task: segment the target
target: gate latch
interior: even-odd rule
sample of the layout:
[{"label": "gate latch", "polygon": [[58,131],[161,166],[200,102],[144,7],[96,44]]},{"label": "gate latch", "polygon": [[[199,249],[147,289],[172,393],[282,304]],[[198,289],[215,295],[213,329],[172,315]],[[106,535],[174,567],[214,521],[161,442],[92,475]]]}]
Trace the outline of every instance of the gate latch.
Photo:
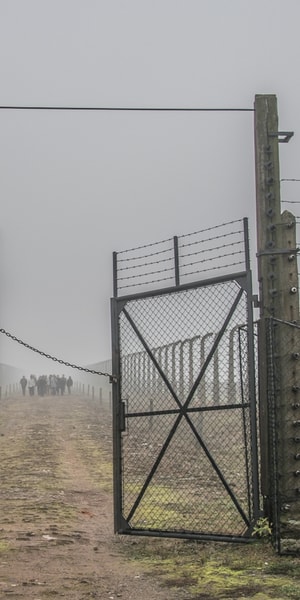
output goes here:
[{"label": "gate latch", "polygon": [[120,430],[121,432],[125,431],[126,427],[125,422],[125,415],[126,403],[125,401],[121,401],[120,406]]}]

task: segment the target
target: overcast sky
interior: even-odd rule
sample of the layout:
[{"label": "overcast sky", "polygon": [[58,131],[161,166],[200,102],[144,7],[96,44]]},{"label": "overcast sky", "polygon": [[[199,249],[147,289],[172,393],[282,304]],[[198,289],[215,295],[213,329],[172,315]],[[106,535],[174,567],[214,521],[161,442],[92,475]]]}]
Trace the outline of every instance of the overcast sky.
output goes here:
[{"label": "overcast sky", "polygon": [[[112,252],[160,240],[247,216],[250,220],[250,241],[254,258],[256,245],[253,122],[253,112],[218,113],[14,111],[0,110],[0,186],[1,208],[0,231],[0,326],[35,347],[73,363],[84,365],[110,358],[110,298],[112,294]],[[299,45],[300,1],[294,0],[0,0],[0,105],[38,105],[47,106],[253,108],[255,93],[277,94],[281,130],[294,130],[295,136],[288,145],[281,145],[281,178],[300,178],[300,110]],[[0,338],[0,362],[20,367],[27,374],[57,372],[59,367],[9,340],[2,334]],[[296,201],[299,197],[300,183],[282,183],[282,200]],[[292,208],[297,215],[297,205],[287,205],[283,208]]]}]

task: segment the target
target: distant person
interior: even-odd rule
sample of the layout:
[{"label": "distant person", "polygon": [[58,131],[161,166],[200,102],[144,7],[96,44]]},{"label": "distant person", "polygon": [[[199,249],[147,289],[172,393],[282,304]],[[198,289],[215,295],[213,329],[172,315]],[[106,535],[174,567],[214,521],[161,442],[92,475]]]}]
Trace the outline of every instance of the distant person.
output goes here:
[{"label": "distant person", "polygon": [[30,396],[34,396],[35,387],[36,385],[36,379],[34,375],[30,375],[30,377],[28,383],[29,394]]},{"label": "distant person", "polygon": [[23,397],[24,396],[26,395],[26,391],[27,381],[26,376],[25,378],[24,374],[20,381]]},{"label": "distant person", "polygon": [[71,395],[71,389],[73,385],[73,381],[71,377],[72,376],[69,376],[66,383],[69,395],[70,393]]},{"label": "distant person", "polygon": [[63,395],[65,391],[66,383],[66,378],[63,374],[61,378],[60,376],[60,394]]},{"label": "distant person", "polygon": [[41,375],[38,377],[37,384],[38,395],[43,397],[44,396],[46,395],[47,391],[48,380],[46,375]]},{"label": "distant person", "polygon": [[49,377],[49,383],[51,395],[56,395],[57,381],[56,375],[52,374]]}]

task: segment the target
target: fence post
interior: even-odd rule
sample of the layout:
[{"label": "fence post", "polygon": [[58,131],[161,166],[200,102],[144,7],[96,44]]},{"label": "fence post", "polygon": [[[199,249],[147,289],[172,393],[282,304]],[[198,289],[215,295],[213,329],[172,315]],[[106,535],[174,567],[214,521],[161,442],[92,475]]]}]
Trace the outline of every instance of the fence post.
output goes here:
[{"label": "fence post", "polygon": [[[299,300],[296,252],[295,221],[292,214],[286,211],[281,215],[279,160],[279,142],[288,142],[293,132],[279,132],[278,127],[277,100],[275,95],[257,95],[255,99],[255,137],[257,237],[260,317],[258,333],[259,386],[262,492],[266,500],[265,511],[272,522],[277,516],[272,514],[273,506],[271,499],[275,497],[275,503],[279,505],[280,515],[286,514],[286,510],[291,511],[291,518],[295,523],[300,517],[300,498],[296,496],[293,477],[294,463],[294,449],[286,451],[293,436],[292,416],[297,417],[292,407],[290,382],[295,378],[299,380],[300,368],[290,359],[293,348],[292,332],[289,340],[284,339],[279,327],[276,328],[275,336],[276,344],[275,368],[280,377],[276,386],[275,409],[278,427],[278,441],[276,449],[280,476],[277,489],[272,477],[270,440],[267,434],[269,422],[268,390],[268,350],[266,321],[271,317],[282,320],[299,322]],[[294,536],[289,527],[289,538]],[[299,537],[295,528],[294,535]]]}]

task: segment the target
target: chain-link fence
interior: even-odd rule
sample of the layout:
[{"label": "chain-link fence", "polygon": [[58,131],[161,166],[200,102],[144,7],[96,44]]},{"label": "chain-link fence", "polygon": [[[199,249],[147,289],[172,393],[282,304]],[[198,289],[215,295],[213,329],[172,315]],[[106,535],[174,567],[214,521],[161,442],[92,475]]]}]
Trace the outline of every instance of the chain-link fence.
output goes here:
[{"label": "chain-link fence", "polygon": [[242,283],[230,279],[178,291],[118,302],[118,332],[120,348],[120,406],[116,406],[115,423],[121,423],[120,447],[115,443],[115,488],[117,496],[118,530],[127,533],[162,534],[211,539],[243,539],[250,535],[258,510],[257,458],[252,454],[256,447],[256,421],[255,410],[253,349],[249,343],[249,316],[245,277]]}]

